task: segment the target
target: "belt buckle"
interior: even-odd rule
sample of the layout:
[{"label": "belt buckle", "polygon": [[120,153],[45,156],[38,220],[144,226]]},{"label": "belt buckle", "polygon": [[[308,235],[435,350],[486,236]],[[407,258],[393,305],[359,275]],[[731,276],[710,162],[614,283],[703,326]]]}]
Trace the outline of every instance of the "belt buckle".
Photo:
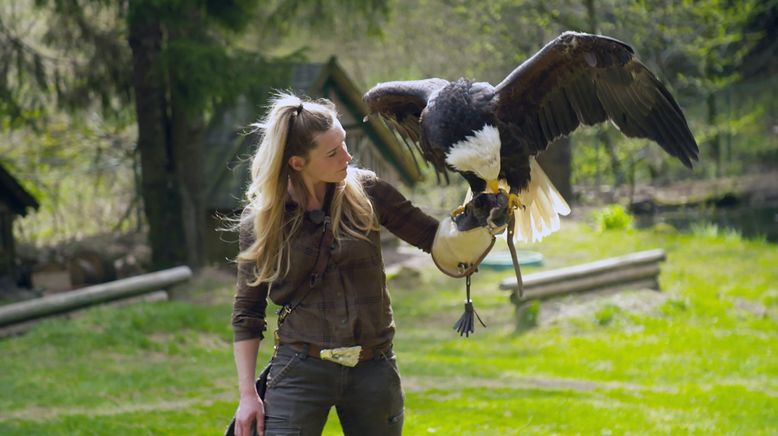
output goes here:
[{"label": "belt buckle", "polygon": [[320,352],[320,358],[323,360],[327,360],[348,367],[355,367],[358,363],[362,347],[358,345],[357,346],[328,349],[322,349]]}]

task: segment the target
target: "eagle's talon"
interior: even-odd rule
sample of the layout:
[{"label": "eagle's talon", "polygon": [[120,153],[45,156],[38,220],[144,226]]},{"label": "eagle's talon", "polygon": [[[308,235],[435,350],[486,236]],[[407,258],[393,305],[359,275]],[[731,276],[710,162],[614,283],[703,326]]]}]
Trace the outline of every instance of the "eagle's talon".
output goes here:
[{"label": "eagle's talon", "polygon": [[518,209],[516,208],[521,208],[523,211],[526,210],[526,205],[523,204],[516,193],[509,193],[508,196],[508,207],[513,210]]}]

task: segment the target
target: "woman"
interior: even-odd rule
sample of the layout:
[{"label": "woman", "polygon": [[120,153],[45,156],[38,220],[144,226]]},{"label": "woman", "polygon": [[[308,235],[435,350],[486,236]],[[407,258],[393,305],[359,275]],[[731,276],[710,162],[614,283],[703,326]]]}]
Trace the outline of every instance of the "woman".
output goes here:
[{"label": "woman", "polygon": [[[392,343],[394,324],[382,263],[379,231],[381,225],[405,241],[430,253],[443,271],[456,276],[477,264],[491,246],[494,236],[484,225],[491,211],[505,208],[495,197],[488,197],[476,207],[472,203],[455,223],[448,217],[440,223],[417,209],[394,188],[376,177],[372,172],[347,167],[352,158],[346,146],[346,133],[338,120],[334,105],[327,100],[305,101],[291,94],[279,94],[273,99],[265,119],[257,125],[263,137],[252,163],[252,181],[247,191],[247,205],[241,217],[237,291],[233,307],[234,355],[239,379],[240,402],[236,415],[236,436],[249,436],[254,424],[261,435],[320,435],[331,407],[335,406],[346,435],[400,435],[403,421],[403,396]],[[268,298],[290,310],[279,328],[264,401],[258,396],[254,383],[257,353],[266,328],[265,313]],[[334,243],[322,242],[329,227]]]}]

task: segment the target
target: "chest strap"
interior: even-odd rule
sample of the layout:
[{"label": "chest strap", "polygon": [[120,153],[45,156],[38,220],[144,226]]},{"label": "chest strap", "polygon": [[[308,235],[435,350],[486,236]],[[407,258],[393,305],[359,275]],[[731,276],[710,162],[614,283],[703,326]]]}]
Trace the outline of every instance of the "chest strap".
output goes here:
[{"label": "chest strap", "polygon": [[324,214],[322,225],[322,232],[314,265],[309,276],[309,285],[305,292],[300,295],[289,303],[284,305],[278,312],[278,324],[279,328],[283,323],[287,316],[302,302],[321,281],[328,264],[331,252],[331,248],[334,241],[334,235],[331,228],[330,209],[335,186],[334,184],[328,184],[322,210]]}]

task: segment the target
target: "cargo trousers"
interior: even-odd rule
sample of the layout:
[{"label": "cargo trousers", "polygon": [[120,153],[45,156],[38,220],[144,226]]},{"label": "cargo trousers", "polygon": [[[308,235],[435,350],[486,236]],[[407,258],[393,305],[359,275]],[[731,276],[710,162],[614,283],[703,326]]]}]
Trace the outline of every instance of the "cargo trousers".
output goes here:
[{"label": "cargo trousers", "polygon": [[272,362],[265,398],[265,436],[298,436],[321,435],[331,408],[335,407],[345,436],[353,436],[388,436],[401,435],[403,422],[404,398],[395,356],[391,350],[377,353],[373,359],[362,361],[354,367],[348,367],[332,362],[315,358],[281,344]]}]

